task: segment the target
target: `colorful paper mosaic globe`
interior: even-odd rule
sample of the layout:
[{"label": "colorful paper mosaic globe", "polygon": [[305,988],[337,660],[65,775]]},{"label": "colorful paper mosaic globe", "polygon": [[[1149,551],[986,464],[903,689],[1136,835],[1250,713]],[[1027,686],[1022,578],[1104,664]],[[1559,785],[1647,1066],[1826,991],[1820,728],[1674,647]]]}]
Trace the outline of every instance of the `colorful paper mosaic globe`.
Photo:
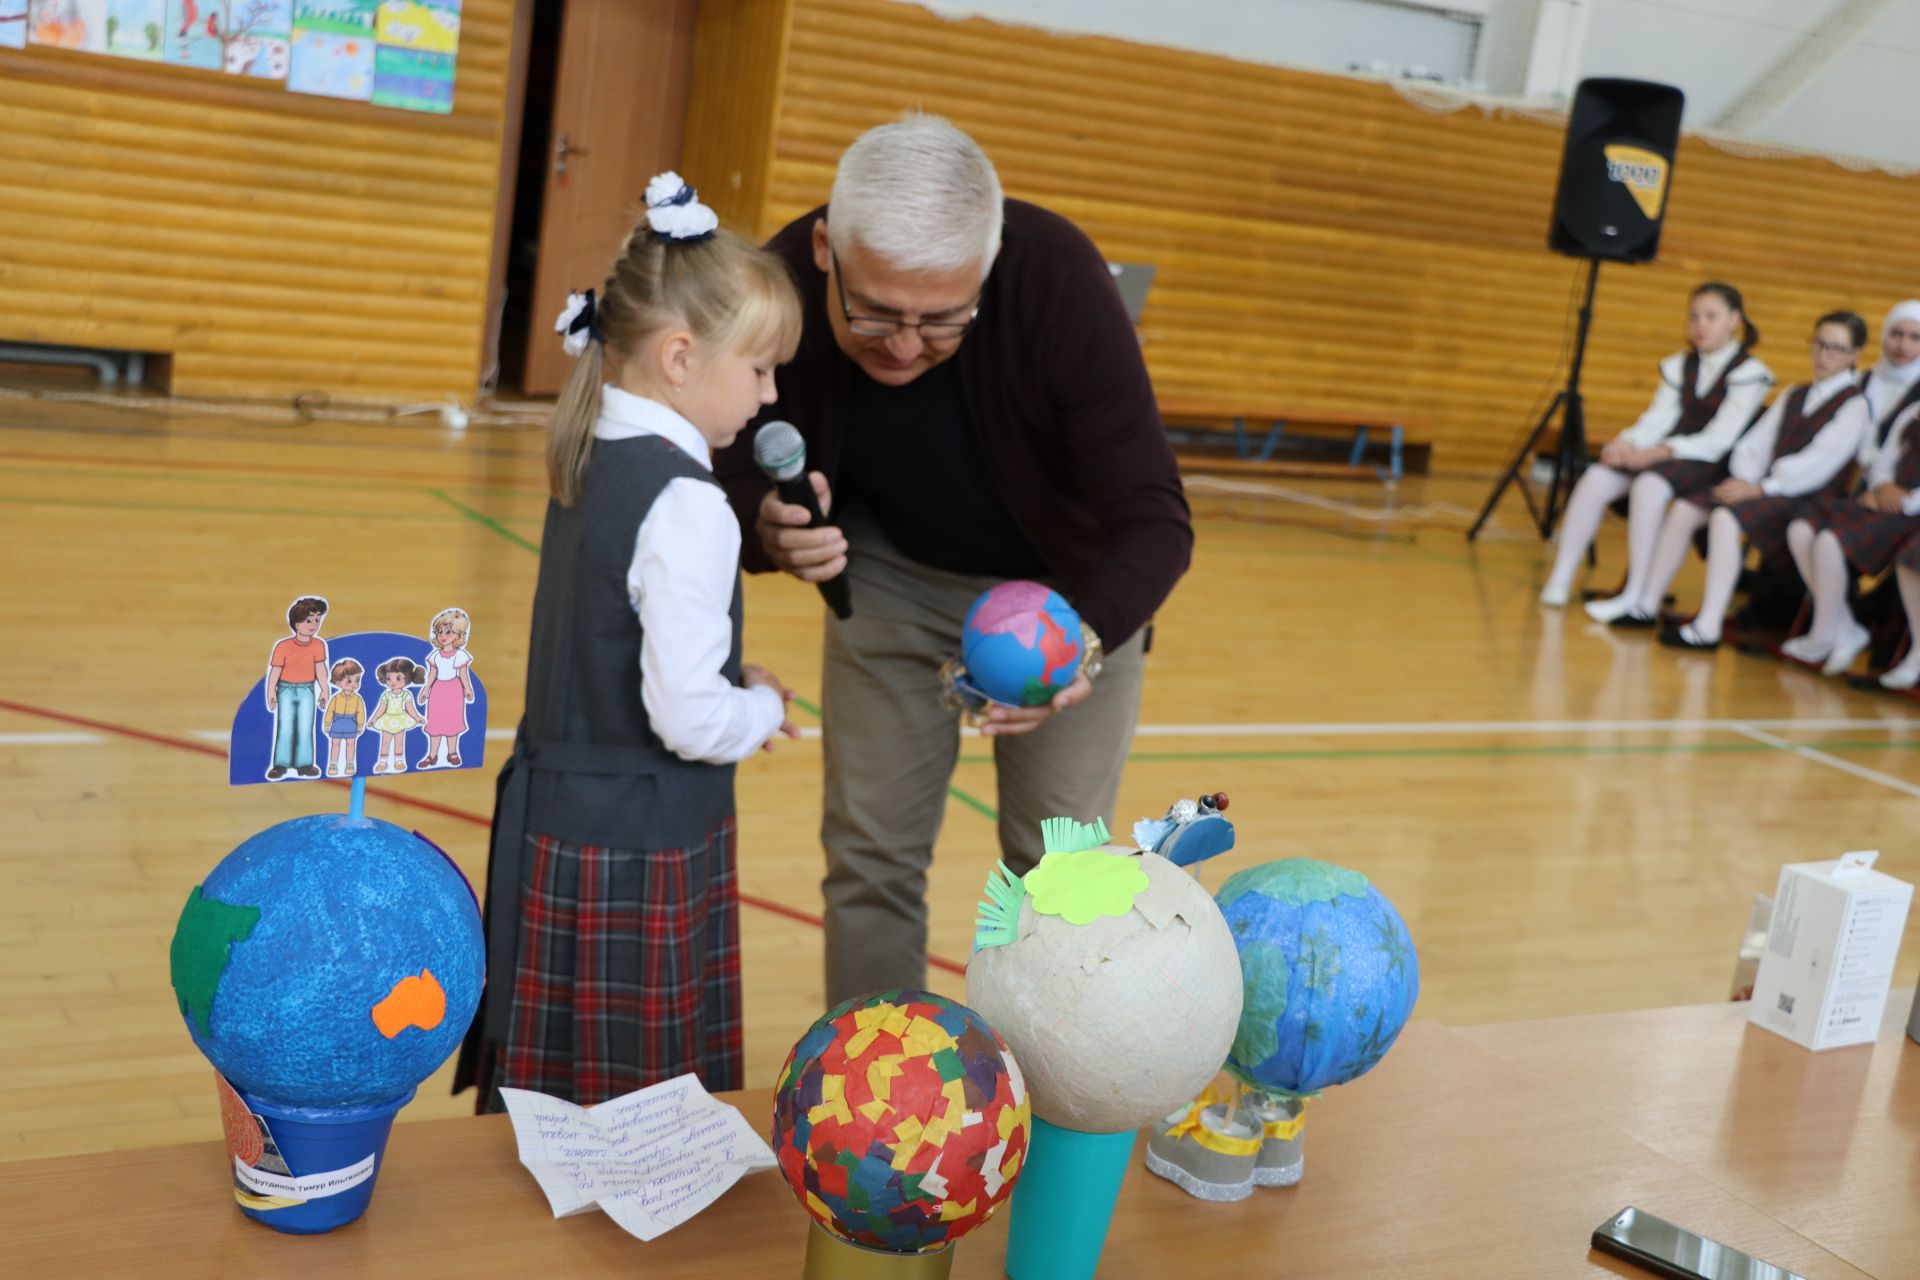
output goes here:
[{"label": "colorful paper mosaic globe", "polygon": [[1304,857],[1275,861],[1235,873],[1216,895],[1239,950],[1245,987],[1244,1008],[1226,1065],[1229,1072],[1253,1087],[1285,1093],[1309,1093],[1353,1080],[1376,1066],[1399,1035],[1416,1002],[1419,984],[1418,960],[1409,931],[1392,904],[1361,873]]},{"label": "colorful paper mosaic globe", "polygon": [[857,1245],[898,1253],[921,1253],[943,1248],[986,1221],[1008,1196],[1026,1156],[1032,1119],[1022,1075],[1005,1043],[979,1015],[955,1001],[923,991],[887,991],[843,1002],[812,1025],[789,1053],[776,1090],[772,1145],[787,1181],[810,1215],[827,1231]]},{"label": "colorful paper mosaic globe", "polygon": [[963,624],[962,661],[972,682],[992,699],[1012,706],[1043,706],[1073,683],[1079,672],[1083,647],[1080,617],[1063,597],[1043,585],[1028,581],[1008,581],[990,588],[971,606]]},{"label": "colorful paper mosaic globe", "polygon": [[427,1078],[457,1048],[477,1008],[484,979],[484,940],[475,896],[462,874],[442,852],[417,834],[379,820],[327,815],[296,818],[258,833],[229,854],[189,896],[172,941],[170,960],[176,999],[194,1042],[233,1086],[284,1107],[357,1107],[394,1099]]},{"label": "colorful paper mosaic globe", "polygon": [[991,1021],[1018,1055],[1033,1094],[1035,1114],[1054,1125],[1089,1133],[1115,1133],[1138,1128],[1187,1103],[1218,1073],[1241,1017],[1242,987],[1234,940],[1216,903],[1190,874],[1155,854],[1106,847],[1074,852],[1051,840],[1046,858],[1021,880],[988,885],[1000,936],[989,939],[985,925],[967,969],[968,1001]]}]

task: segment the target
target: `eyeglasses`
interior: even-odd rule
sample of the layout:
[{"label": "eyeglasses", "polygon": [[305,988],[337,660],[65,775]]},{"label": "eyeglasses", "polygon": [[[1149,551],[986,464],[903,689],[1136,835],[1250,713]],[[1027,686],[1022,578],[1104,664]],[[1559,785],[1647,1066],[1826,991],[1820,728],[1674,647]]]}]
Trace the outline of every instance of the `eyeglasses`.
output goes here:
[{"label": "eyeglasses", "polygon": [[1814,339],[1810,341],[1810,348],[1817,352],[1833,355],[1853,355],[1858,349],[1848,344],[1834,344]]},{"label": "eyeglasses", "polygon": [[931,343],[956,341],[968,332],[978,315],[980,299],[976,298],[966,319],[962,321],[922,321],[910,323],[897,319],[857,315],[851,311],[844,288],[843,273],[837,258],[837,251],[830,250],[838,301],[849,330],[856,335],[866,337],[890,337],[908,328],[915,329],[922,340]]}]

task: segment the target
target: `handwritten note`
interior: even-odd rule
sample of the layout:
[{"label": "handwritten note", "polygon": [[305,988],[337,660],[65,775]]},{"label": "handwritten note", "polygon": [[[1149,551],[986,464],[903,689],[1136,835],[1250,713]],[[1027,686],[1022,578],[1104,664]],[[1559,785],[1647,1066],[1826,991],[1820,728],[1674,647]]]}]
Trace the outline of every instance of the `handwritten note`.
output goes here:
[{"label": "handwritten note", "polygon": [[737,1109],[708,1095],[694,1074],[687,1074],[586,1109],[533,1091],[501,1089],[517,1136],[519,1160],[534,1174],[557,1218],[600,1209],[631,1234],[648,1241],[701,1212],[744,1174],[776,1166],[772,1151]]}]

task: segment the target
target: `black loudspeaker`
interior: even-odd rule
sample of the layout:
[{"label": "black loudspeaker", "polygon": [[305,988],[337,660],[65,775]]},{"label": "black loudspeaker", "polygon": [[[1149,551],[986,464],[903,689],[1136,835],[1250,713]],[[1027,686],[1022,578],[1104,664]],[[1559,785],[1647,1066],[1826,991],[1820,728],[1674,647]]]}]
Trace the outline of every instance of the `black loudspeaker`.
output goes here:
[{"label": "black loudspeaker", "polygon": [[1549,241],[1552,250],[1577,257],[1633,262],[1647,261],[1656,257],[1677,146],[1684,101],[1684,92],[1673,86],[1639,80],[1600,78],[1580,82],[1570,111]]}]

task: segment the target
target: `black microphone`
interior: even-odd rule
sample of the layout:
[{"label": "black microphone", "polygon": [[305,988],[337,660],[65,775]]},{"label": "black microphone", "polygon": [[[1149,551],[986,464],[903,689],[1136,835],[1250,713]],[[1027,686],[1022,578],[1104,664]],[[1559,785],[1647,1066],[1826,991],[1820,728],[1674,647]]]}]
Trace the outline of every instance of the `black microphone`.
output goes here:
[{"label": "black microphone", "polygon": [[[805,442],[797,428],[785,421],[772,421],[763,425],[754,437],[753,450],[756,463],[773,482],[783,502],[804,508],[810,515],[809,528],[826,525],[805,468]],[[848,620],[852,612],[850,585],[843,570],[841,574],[817,584],[822,597],[839,620]]]}]

